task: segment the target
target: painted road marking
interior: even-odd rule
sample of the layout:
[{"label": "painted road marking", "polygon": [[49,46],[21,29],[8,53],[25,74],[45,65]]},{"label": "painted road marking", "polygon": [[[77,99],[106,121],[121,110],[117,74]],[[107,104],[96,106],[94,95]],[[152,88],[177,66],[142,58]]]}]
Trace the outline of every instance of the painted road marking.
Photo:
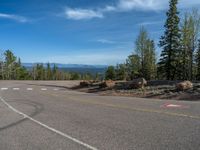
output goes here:
[{"label": "painted road marking", "polygon": [[48,89],[44,88],[41,88],[42,91],[46,91]]},{"label": "painted road marking", "polygon": [[183,105],[170,104],[168,105],[167,106],[167,107],[178,108],[179,108]]},{"label": "painted road marking", "polygon": [[[69,96],[68,95],[68,99],[83,103],[91,104],[93,105],[97,105],[109,107],[113,108],[124,109],[135,111],[142,112],[150,113],[154,113],[166,115],[180,117],[184,117],[193,119],[197,119],[200,120],[200,116],[198,115],[193,115],[180,113],[170,112],[160,110],[140,108],[125,106],[121,105],[111,104],[100,102],[96,102],[92,100],[93,101],[89,100],[82,100]],[[48,95],[56,97],[61,97],[66,98],[61,95],[54,94],[50,93],[46,93],[45,95]]]},{"label": "painted road marking", "polygon": [[167,103],[166,104],[159,106],[162,108],[181,108],[179,109],[185,108],[189,108],[189,106],[177,104]]},{"label": "painted road marking", "polygon": [[[12,90],[16,91],[21,89],[19,88],[15,87],[17,88],[12,88]],[[26,88],[27,91],[32,91],[34,89],[32,88]],[[42,91],[47,91],[47,88],[41,88]],[[1,88],[2,91],[7,90],[9,89],[7,88]],[[55,88],[56,89],[52,89],[55,91],[59,91],[59,89]]]},{"label": "painted road marking", "polygon": [[40,122],[36,120],[22,112],[21,112],[13,107],[9,104],[1,97],[0,96],[0,100],[9,108],[18,114],[23,116],[23,117],[28,119],[47,129],[62,136],[71,140],[76,143],[78,143],[78,144],[83,146],[91,150],[96,150],[98,149],[90,145],[78,140],[78,139],[72,137],[64,133],[49,126],[47,126],[47,125]]},{"label": "painted road marking", "polygon": [[32,91],[34,89],[32,88],[27,88],[28,91]]}]

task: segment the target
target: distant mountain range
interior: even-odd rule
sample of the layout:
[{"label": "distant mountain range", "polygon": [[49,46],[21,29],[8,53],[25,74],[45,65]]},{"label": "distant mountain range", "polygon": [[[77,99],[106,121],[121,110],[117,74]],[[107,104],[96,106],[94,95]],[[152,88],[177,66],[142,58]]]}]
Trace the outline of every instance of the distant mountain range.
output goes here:
[{"label": "distant mountain range", "polygon": [[[55,64],[58,68],[60,70],[72,72],[85,73],[97,74],[96,73],[104,74],[108,66],[104,65],[93,65],[77,64],[64,64],[54,63],[50,63],[50,66],[53,67],[54,65]],[[41,64],[39,63],[22,63],[22,65],[28,69],[30,69],[37,64]],[[48,64],[45,63],[43,63],[46,68],[46,66]]]},{"label": "distant mountain range", "polygon": [[[92,65],[78,64],[64,64],[54,63],[50,63],[50,66],[53,67],[54,65],[54,64],[59,68],[106,68],[109,66],[103,65]],[[43,64],[41,63],[23,63],[21,64],[25,67],[32,67],[36,65],[37,64]],[[46,67],[46,63],[42,63],[45,65]]]}]

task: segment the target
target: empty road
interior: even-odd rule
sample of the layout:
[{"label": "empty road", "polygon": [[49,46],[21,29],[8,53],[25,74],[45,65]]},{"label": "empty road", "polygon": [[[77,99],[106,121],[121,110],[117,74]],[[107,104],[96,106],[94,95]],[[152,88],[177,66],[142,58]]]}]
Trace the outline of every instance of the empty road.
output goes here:
[{"label": "empty road", "polygon": [[130,97],[99,96],[95,94],[89,94],[73,91],[66,88],[78,83],[77,82],[63,81],[56,82],[50,81],[45,82],[39,81],[0,81],[0,149],[3,150],[200,150],[200,102],[188,101],[161,100],[149,99],[142,99]]}]

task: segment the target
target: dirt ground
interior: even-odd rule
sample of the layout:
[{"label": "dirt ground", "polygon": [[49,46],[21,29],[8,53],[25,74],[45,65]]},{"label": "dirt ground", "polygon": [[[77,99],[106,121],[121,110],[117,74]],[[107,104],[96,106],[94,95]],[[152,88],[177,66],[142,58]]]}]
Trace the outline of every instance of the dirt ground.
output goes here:
[{"label": "dirt ground", "polygon": [[100,88],[98,85],[98,84],[92,86],[84,87],[76,86],[71,89],[76,90],[83,92],[92,93],[96,93],[103,96],[105,95],[106,97],[107,95],[114,96],[121,96],[136,97],[147,98],[166,99],[181,100],[196,101],[200,100],[200,83],[196,82],[192,84],[194,85],[193,89],[188,90],[184,91],[178,91],[175,86],[179,81],[150,81],[152,82],[148,82],[148,86],[147,86],[143,89],[123,89],[122,87],[118,86],[114,88],[111,89],[107,88]]}]

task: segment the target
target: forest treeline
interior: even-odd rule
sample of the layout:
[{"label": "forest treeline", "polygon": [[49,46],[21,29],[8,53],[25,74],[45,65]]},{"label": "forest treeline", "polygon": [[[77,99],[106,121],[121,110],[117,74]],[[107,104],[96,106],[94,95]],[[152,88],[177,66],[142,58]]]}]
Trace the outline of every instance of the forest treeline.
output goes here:
[{"label": "forest treeline", "polygon": [[200,80],[200,14],[198,10],[194,10],[187,12],[181,17],[177,8],[178,0],[169,0],[169,9],[166,14],[167,18],[164,27],[164,34],[161,36],[158,47],[162,50],[158,61],[157,59],[155,44],[154,40],[150,38],[149,34],[145,28],[141,27],[139,34],[135,42],[135,48],[133,54],[129,56],[124,64],[119,64],[116,66],[109,66],[106,72],[106,79],[119,80],[131,80],[135,78],[142,77],[148,80],[162,79],[167,80]]},{"label": "forest treeline", "polygon": [[0,79],[3,80],[89,80],[99,78],[98,74],[95,76],[89,73],[85,73],[83,74],[75,72],[68,72],[60,70],[56,65],[55,63],[53,67],[51,67],[50,63],[44,64],[40,63],[36,64],[32,67],[28,69],[24,67],[21,63],[21,60],[15,56],[11,50],[7,50],[1,55],[0,62]]}]

